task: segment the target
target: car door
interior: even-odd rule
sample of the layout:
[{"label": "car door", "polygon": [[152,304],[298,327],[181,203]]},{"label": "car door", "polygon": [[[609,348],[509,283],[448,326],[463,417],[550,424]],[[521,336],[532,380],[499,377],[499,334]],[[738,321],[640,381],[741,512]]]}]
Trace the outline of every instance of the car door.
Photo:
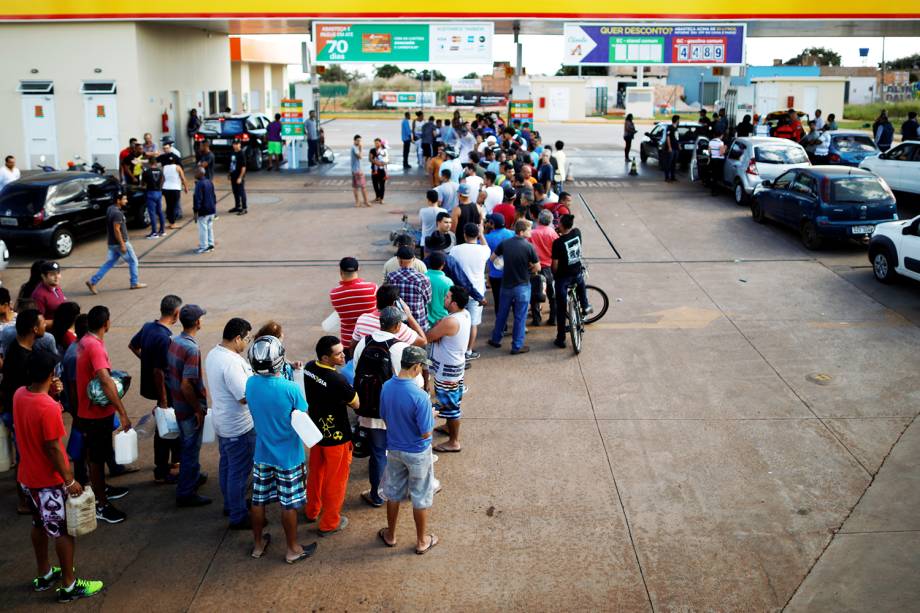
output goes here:
[{"label": "car door", "polygon": [[916,217],[912,223],[902,229],[903,235],[898,249],[899,263],[899,273],[920,281],[920,217]]},{"label": "car door", "polygon": [[93,215],[87,192],[87,181],[83,178],[74,178],[74,179],[54,185],[49,191],[46,203],[49,219],[55,222],[66,221],[77,234],[85,233],[92,224]]},{"label": "car door", "polygon": [[784,213],[784,222],[793,227],[798,227],[803,219],[808,219],[814,221],[815,211],[818,205],[818,188],[817,179],[811,174],[804,172],[799,172],[792,183],[791,189],[787,191],[788,196],[784,203],[783,209]]},{"label": "car door", "polygon": [[764,194],[757,196],[766,217],[780,221],[784,221],[784,217],[785,213],[784,208],[789,197],[788,191],[789,191],[795,178],[795,171],[789,171],[778,177],[771,183],[771,187],[760,193]]},{"label": "car door", "polygon": [[903,143],[888,153],[889,163],[894,166],[892,176],[893,182],[888,183],[892,190],[920,192],[917,188],[920,183],[920,179],[912,175],[920,172],[920,164],[917,163],[919,147],[912,143]]},{"label": "car door", "polygon": [[120,186],[114,178],[107,176],[101,176],[84,179],[84,198],[81,214],[80,232],[84,233],[97,231],[105,226],[108,207],[114,203],[115,196],[120,190]]},{"label": "car door", "polygon": [[743,142],[736,140],[731,146],[728,151],[724,163],[722,181],[728,185],[733,185],[735,178],[740,176],[740,173],[743,172],[742,162],[746,148]]}]

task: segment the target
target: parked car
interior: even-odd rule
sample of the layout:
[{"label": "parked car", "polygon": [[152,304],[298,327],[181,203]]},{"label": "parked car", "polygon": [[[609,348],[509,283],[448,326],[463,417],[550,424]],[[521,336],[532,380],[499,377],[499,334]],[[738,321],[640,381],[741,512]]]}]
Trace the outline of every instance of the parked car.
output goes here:
[{"label": "parked car", "polygon": [[[858,167],[862,161],[868,158],[877,156],[880,152],[871,136],[863,132],[852,130],[837,130],[826,133],[830,136],[828,151],[827,164]],[[805,147],[810,159],[815,160],[814,152],[819,143],[812,143]]]},{"label": "parked car", "polygon": [[5,270],[9,264],[10,254],[5,242],[0,239],[0,270]]},{"label": "parked car", "polygon": [[753,219],[758,223],[773,220],[797,230],[807,249],[819,249],[825,239],[852,239],[863,240],[872,235],[878,224],[897,219],[895,197],[885,182],[868,171],[831,166],[815,166],[788,170],[773,181],[767,180],[760,183],[754,193],[751,207]]},{"label": "parked car", "polygon": [[194,136],[195,142],[209,141],[216,162],[225,164],[229,162],[233,140],[240,140],[247,162],[247,169],[252,170],[258,170],[262,169],[267,154],[267,127],[271,120],[266,115],[259,113],[245,113],[243,114],[218,114],[206,118]]},{"label": "parked car", "polygon": [[905,141],[886,152],[882,153],[876,157],[867,158],[860,162],[859,167],[870,171],[883,178],[894,191],[906,192],[920,195],[920,141]]},{"label": "parked car", "polygon": [[734,140],[726,153],[721,183],[725,187],[731,189],[735,202],[740,205],[748,202],[757,185],[766,180],[773,180],[790,169],[811,166],[806,152],[799,144],[787,139],[768,137],[743,137]]},{"label": "parked car", "polygon": [[[114,203],[115,197],[123,188],[116,178],[110,175],[64,171],[56,171],[28,176],[8,185],[0,195],[0,239],[11,245],[33,246],[37,244],[49,250],[56,259],[70,256],[77,238],[106,232],[106,213],[109,206]],[[126,221],[133,227],[144,227],[149,224],[144,191],[130,187],[128,191],[129,200],[125,211]]]},{"label": "parked car", "polygon": [[876,279],[884,283],[891,283],[900,275],[920,281],[920,215],[909,220],[879,224],[870,241],[868,255]]},{"label": "parked car", "polygon": [[[695,149],[695,143],[701,124],[694,122],[681,122],[678,126],[678,138],[680,146],[680,152],[678,160],[681,166],[688,165]],[[640,143],[640,161],[645,164],[649,158],[659,159],[659,150],[663,142],[669,122],[658,122],[650,131],[645,133],[646,138]]]}]

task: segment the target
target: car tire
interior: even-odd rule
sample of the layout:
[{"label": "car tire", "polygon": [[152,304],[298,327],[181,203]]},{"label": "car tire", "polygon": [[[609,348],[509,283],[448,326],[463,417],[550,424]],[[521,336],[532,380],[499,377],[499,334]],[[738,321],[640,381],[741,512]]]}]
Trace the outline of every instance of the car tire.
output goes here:
[{"label": "car tire", "polygon": [[643,147],[640,147],[640,161],[642,164],[646,164],[648,160],[648,155]]},{"label": "car tire", "polygon": [[66,227],[62,227],[55,231],[52,236],[50,243],[50,250],[55,258],[64,258],[69,256],[72,252],[75,243],[73,235],[70,229]]},{"label": "car tire", "polygon": [[766,219],[764,211],[761,203],[754,199],[751,205],[751,211],[753,220],[757,223],[762,224],[766,223]]},{"label": "car tire", "polygon": [[262,152],[260,148],[256,147],[253,153],[249,156],[248,169],[255,171],[262,170],[264,161]]},{"label": "car tire", "polygon": [[748,201],[748,196],[740,179],[736,178],[733,184],[733,197],[737,205],[745,205]]},{"label": "car tire", "polygon": [[804,246],[808,249],[813,251],[821,249],[822,241],[817,232],[817,229],[815,225],[812,221],[804,221],[800,228],[800,237]]},{"label": "car tire", "polygon": [[882,247],[882,248],[875,249],[870,252],[870,258],[875,278],[879,281],[886,284],[891,284],[896,280],[897,276],[895,269],[897,258],[892,254],[890,249]]}]

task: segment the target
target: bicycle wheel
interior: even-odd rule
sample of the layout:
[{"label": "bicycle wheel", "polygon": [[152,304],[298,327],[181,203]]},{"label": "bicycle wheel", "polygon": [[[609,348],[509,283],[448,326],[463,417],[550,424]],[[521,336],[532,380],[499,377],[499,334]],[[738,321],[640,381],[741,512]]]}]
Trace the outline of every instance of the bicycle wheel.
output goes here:
[{"label": "bicycle wheel", "polygon": [[576,355],[580,353],[581,347],[583,324],[582,320],[581,309],[577,299],[574,295],[570,294],[567,306],[567,314],[569,322],[569,330],[573,348]]},{"label": "bicycle wheel", "polygon": [[607,295],[603,290],[596,286],[590,285],[586,285],[586,292],[589,305],[593,308],[593,312],[589,315],[585,316],[583,320],[584,324],[590,324],[602,318],[606,313],[609,307],[609,299]]}]

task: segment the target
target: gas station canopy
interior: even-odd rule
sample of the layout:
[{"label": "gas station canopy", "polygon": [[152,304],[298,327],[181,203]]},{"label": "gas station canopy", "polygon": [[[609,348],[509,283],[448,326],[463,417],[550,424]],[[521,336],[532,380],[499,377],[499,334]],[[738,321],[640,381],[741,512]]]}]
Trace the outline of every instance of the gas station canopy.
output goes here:
[{"label": "gas station canopy", "polygon": [[839,0],[833,3],[804,3],[798,11],[787,3],[769,3],[734,0],[686,0],[673,3],[651,3],[646,0],[621,0],[601,2],[590,0],[507,0],[498,4],[467,11],[438,10],[428,0],[340,0],[332,6],[295,0],[199,0],[191,3],[186,0],[160,0],[154,3],[127,3],[117,0],[5,0],[0,11],[0,21],[68,21],[72,20],[163,21],[233,34],[273,34],[310,32],[314,20],[350,19],[355,21],[389,19],[460,20],[492,21],[497,34],[562,34],[564,21],[641,20],[679,21],[684,20],[725,20],[747,22],[747,36],[920,36],[920,3],[916,0],[892,0],[879,4],[868,3],[863,0]]}]

